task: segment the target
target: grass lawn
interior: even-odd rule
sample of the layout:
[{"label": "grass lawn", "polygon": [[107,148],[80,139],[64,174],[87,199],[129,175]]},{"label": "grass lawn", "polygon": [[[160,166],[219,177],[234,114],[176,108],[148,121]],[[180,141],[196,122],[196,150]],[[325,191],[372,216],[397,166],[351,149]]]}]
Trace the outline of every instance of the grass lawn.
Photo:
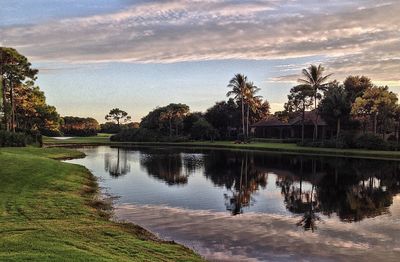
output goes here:
[{"label": "grass lawn", "polygon": [[58,161],[53,159],[78,157],[82,154],[76,151],[62,148],[48,148],[44,149],[30,147],[26,148],[0,148],[0,261],[153,261],[201,261],[201,258],[188,249],[180,245],[160,241],[146,231],[134,225],[115,223],[108,220],[107,204],[96,199],[97,184],[91,174],[83,167]]},{"label": "grass lawn", "polygon": [[76,137],[65,140],[57,140],[53,138],[45,137],[43,141],[48,145],[117,145],[124,145],[128,146],[143,145],[162,145],[181,146],[204,147],[235,149],[245,149],[256,150],[275,151],[283,153],[308,154],[318,155],[352,157],[358,157],[380,159],[400,159],[400,151],[378,151],[372,150],[350,149],[319,148],[313,147],[303,147],[288,143],[278,143],[256,142],[248,144],[235,144],[231,141],[199,142],[182,142],[178,143],[164,142],[137,142],[133,143],[115,142],[111,142],[109,139],[110,134],[99,134],[98,136],[88,137]]}]

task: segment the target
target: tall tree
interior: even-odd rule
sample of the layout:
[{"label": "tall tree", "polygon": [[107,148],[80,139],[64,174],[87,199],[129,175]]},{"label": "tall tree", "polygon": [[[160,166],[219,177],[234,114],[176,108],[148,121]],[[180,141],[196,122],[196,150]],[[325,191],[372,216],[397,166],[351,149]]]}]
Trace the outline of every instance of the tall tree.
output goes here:
[{"label": "tall tree", "polygon": [[343,83],[344,84],[344,88],[348,95],[348,99],[349,99],[351,103],[354,103],[356,98],[362,96],[366,90],[373,87],[373,85],[371,81],[368,77],[364,76],[348,76]]},{"label": "tall tree", "polygon": [[324,97],[321,101],[319,108],[322,116],[328,123],[332,122],[336,122],[336,138],[339,138],[341,127],[341,123],[349,118],[350,113],[351,109],[351,102],[347,99],[348,95],[344,87],[340,85],[336,82],[330,84],[324,94]]},{"label": "tall tree", "polygon": [[119,127],[121,122],[126,122],[130,121],[131,117],[129,116],[127,112],[124,111],[119,109],[120,108],[115,108],[111,110],[110,111],[105,117],[106,121],[107,120],[117,121],[116,122]]},{"label": "tall tree", "polygon": [[260,88],[256,87],[253,82],[248,82],[246,85],[245,95],[244,100],[245,103],[247,108],[246,123],[246,135],[247,139],[249,136],[250,114],[250,110],[254,113],[258,112],[257,111],[261,106],[262,99],[261,101],[262,96],[255,95],[258,91],[259,93]]},{"label": "tall tree", "polygon": [[382,87],[373,87],[368,89],[364,92],[363,96],[357,98],[352,106],[352,114],[356,117],[364,119],[364,123],[367,118],[372,119],[372,132],[377,135],[378,129],[378,125],[379,121],[381,125],[381,133],[385,136],[387,126],[388,118],[393,117],[396,110],[397,104],[398,99],[396,94],[388,90],[387,86]]},{"label": "tall tree", "polygon": [[306,110],[312,106],[313,101],[314,91],[312,87],[308,85],[298,85],[291,88],[290,93],[288,96],[288,101],[285,107],[288,111],[293,112],[300,112],[302,117],[302,122],[301,137],[303,143],[304,141],[304,131],[305,127],[304,123],[305,119],[305,114]]},{"label": "tall tree", "polygon": [[[302,72],[303,78],[298,79],[299,82],[309,86],[313,88],[314,94],[314,109],[317,110],[317,105],[318,95],[319,91],[323,90],[326,85],[326,83],[327,79],[333,74],[324,75],[325,68],[321,65],[315,66],[317,65],[310,65],[307,69],[303,69]],[[314,124],[314,134],[313,138],[314,140],[318,138],[318,114],[316,110],[316,118]]]},{"label": "tall tree", "polygon": [[245,102],[245,98],[248,86],[247,84],[248,84],[247,76],[246,76],[242,74],[235,74],[235,75],[230,81],[228,85],[228,87],[232,89],[226,93],[228,97],[232,96],[241,103],[241,114],[242,126],[243,134],[245,134],[245,108],[244,110]]},{"label": "tall tree", "polygon": [[[31,68],[31,64],[26,57],[22,55],[16,50],[14,48],[0,47],[0,76],[2,84],[3,115],[5,127],[9,130],[15,131],[15,105],[14,101],[15,97],[14,92],[15,87],[22,84],[27,79],[35,80],[38,70]],[[7,92],[9,93],[7,98]]]},{"label": "tall tree", "polygon": [[205,115],[204,115],[206,119],[212,126],[218,130],[220,136],[224,139],[231,139],[233,135],[231,130],[239,130],[241,123],[241,116],[240,109],[237,103],[231,98],[227,101],[223,101],[215,103],[215,105],[207,109]]}]

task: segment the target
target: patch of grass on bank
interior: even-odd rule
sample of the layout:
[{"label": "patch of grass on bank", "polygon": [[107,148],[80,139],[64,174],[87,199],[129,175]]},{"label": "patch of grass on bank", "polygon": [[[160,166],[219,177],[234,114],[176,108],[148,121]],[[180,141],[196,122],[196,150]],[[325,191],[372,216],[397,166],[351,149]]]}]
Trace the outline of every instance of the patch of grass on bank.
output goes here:
[{"label": "patch of grass on bank", "polygon": [[106,204],[95,199],[97,186],[92,175],[83,167],[58,161],[53,159],[77,157],[82,156],[79,152],[62,148],[50,148],[42,149],[41,148],[0,148],[0,155],[0,261],[153,261],[201,261],[199,257],[190,250],[180,245],[160,241],[146,231],[134,225],[122,224],[112,222],[107,219]]},{"label": "patch of grass on bank", "polygon": [[44,138],[44,143],[51,146],[66,145],[72,146],[75,145],[109,145],[132,146],[141,146],[145,145],[152,146],[174,146],[197,147],[203,147],[231,149],[237,149],[260,150],[284,153],[321,155],[330,156],[355,157],[382,159],[400,159],[400,151],[380,151],[374,150],[352,149],[318,148],[320,147],[303,147],[293,143],[282,143],[260,142],[255,142],[248,144],[236,144],[231,141],[199,142],[112,142],[106,134],[102,136],[90,137],[74,138],[66,140],[57,140],[49,138]]},{"label": "patch of grass on bank", "polygon": [[67,139],[57,139],[50,137],[43,137],[43,143],[46,144],[72,144],[70,143],[79,144],[101,144],[108,143],[112,142],[109,139],[111,135],[112,134],[98,134],[97,136],[83,137],[74,137]]}]

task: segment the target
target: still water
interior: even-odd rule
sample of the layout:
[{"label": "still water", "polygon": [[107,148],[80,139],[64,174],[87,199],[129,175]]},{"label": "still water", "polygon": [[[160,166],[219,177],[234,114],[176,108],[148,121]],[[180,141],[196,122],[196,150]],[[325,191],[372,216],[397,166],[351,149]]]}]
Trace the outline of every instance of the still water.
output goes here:
[{"label": "still water", "polygon": [[117,148],[105,147],[86,147],[79,149],[86,154],[86,158],[67,161],[84,165],[97,177],[104,193],[119,197],[115,201],[115,219],[135,223],[155,233],[162,238],[179,242],[195,250],[207,259],[219,261],[374,261],[400,261],[400,161],[388,161],[308,156],[285,155],[260,152],[152,147],[142,148]]}]

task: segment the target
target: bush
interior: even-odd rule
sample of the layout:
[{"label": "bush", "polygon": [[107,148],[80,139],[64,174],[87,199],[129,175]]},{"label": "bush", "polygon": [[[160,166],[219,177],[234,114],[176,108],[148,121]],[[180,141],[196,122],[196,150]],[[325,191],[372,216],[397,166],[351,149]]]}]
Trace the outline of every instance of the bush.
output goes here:
[{"label": "bush", "polygon": [[124,129],[119,133],[110,137],[111,142],[112,141],[125,142],[155,142],[159,141],[159,139],[160,135],[157,133],[151,130],[143,128],[139,128],[137,129]]},{"label": "bush", "polygon": [[253,143],[254,142],[271,143],[299,143],[299,139],[295,138],[279,139],[260,138],[259,138],[252,138]]},{"label": "bush", "polygon": [[20,132],[14,133],[7,131],[2,130],[1,132],[0,130],[0,147],[25,147],[28,141],[28,136],[24,133]]},{"label": "bush", "polygon": [[25,130],[25,134],[27,135],[27,144],[39,144],[41,147],[43,144],[42,135],[40,131],[36,130]]},{"label": "bush", "polygon": [[63,136],[63,133],[61,131],[57,130],[45,129],[41,129],[40,132],[42,135],[50,137],[59,137]]},{"label": "bush", "polygon": [[100,132],[103,133],[116,134],[120,132],[121,131],[121,127],[116,124],[117,123],[111,122],[107,122],[103,124],[100,124]]},{"label": "bush", "polygon": [[357,148],[375,150],[386,150],[390,149],[390,148],[389,144],[380,137],[373,134],[364,134],[359,137],[355,140],[355,144]]}]

